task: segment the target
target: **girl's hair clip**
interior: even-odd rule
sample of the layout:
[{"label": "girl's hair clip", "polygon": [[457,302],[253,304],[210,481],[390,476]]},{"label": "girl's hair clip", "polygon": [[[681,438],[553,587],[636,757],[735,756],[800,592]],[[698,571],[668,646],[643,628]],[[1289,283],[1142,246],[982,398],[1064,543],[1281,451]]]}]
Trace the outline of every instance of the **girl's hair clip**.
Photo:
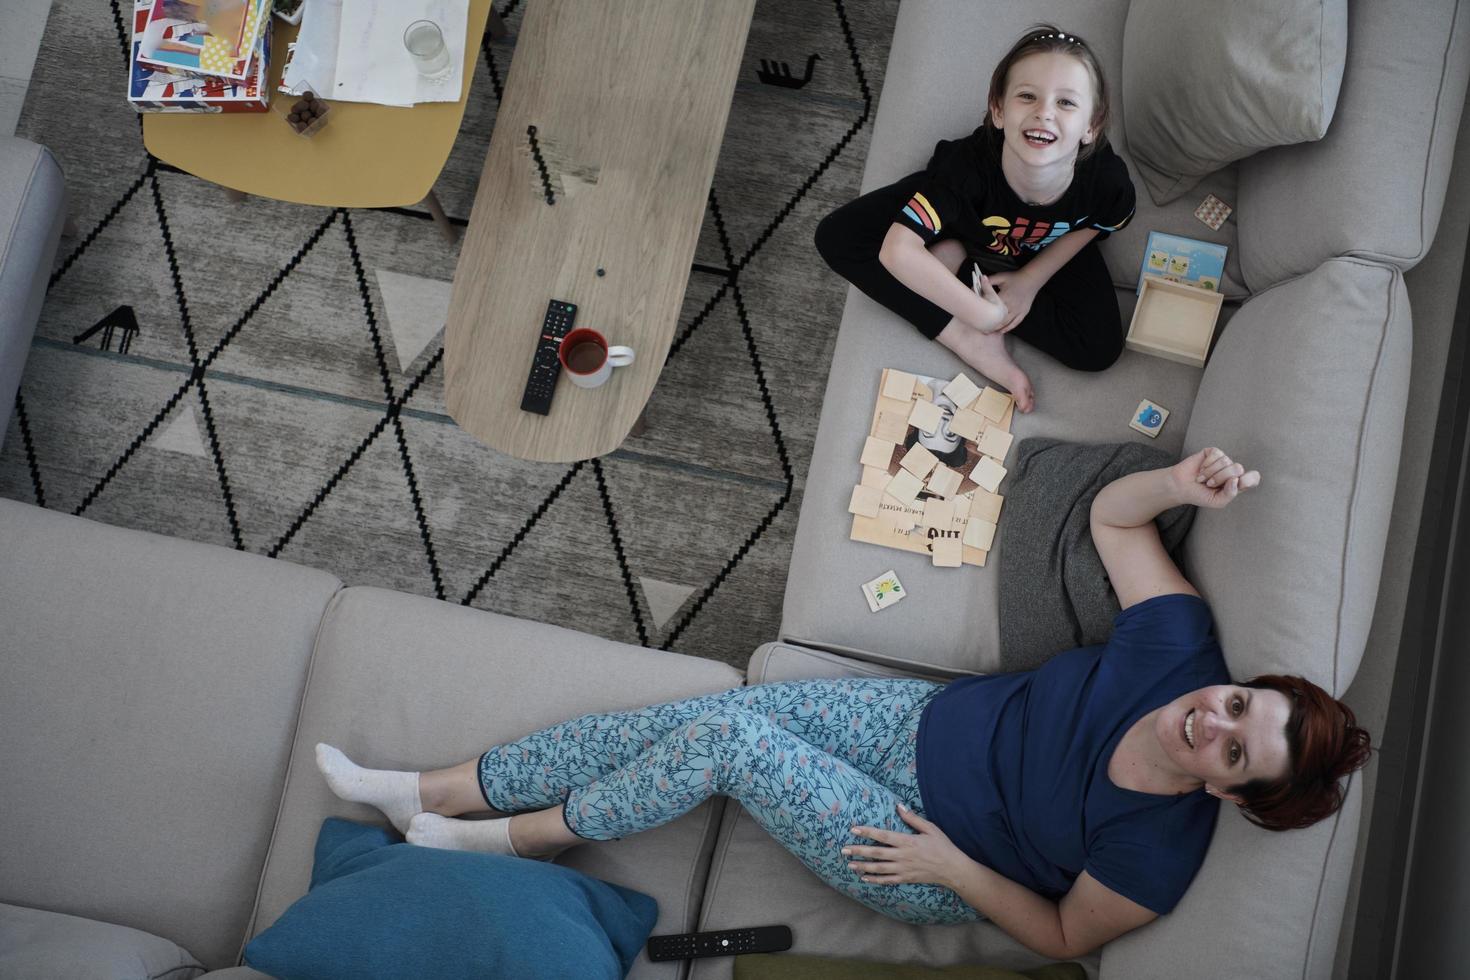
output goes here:
[{"label": "girl's hair clip", "polygon": [[1037,40],[1058,39],[1065,42],[1083,45],[1085,44],[1080,37],[1060,32],[1053,32],[1036,36],[1033,40]]}]

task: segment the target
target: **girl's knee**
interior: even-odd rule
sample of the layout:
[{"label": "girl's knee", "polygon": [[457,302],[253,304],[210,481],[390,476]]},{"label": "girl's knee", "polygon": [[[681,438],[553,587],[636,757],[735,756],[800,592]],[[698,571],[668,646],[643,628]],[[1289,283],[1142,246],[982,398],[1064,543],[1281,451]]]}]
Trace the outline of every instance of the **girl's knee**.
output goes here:
[{"label": "girl's knee", "polygon": [[1124,346],[1121,337],[1115,346],[1106,346],[1091,349],[1082,353],[1077,363],[1070,365],[1078,370],[1095,373],[1104,371],[1116,363],[1121,356]]},{"label": "girl's knee", "polygon": [[1086,341],[1077,343],[1067,354],[1063,361],[1067,366],[1075,370],[1095,373],[1104,371],[1117,362],[1125,347],[1121,324],[1107,325],[1092,324],[1086,327],[1079,327],[1073,336],[1085,337]]},{"label": "girl's knee", "polygon": [[840,213],[840,209],[829,214],[818,223],[814,232],[813,241],[816,249],[821,257],[831,266],[835,264],[844,235],[839,221],[835,220]]}]

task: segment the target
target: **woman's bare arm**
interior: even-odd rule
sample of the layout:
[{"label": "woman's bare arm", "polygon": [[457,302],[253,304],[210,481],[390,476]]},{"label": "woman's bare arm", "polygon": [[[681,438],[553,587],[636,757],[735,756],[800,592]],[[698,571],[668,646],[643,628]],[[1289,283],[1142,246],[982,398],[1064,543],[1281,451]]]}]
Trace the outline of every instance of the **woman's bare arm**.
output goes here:
[{"label": "woman's bare arm", "polygon": [[1172,467],[1130,474],[1108,484],[1095,498],[1090,513],[1091,534],[1122,609],[1156,596],[1179,593],[1199,595],[1165,551],[1153,520],[1158,514],[1182,504],[1219,509],[1228,505],[1240,493],[1260,484],[1260,472],[1246,470],[1219,449],[1209,446]]},{"label": "woman's bare arm", "polygon": [[1060,902],[1054,902],[972,860],[956,877],[951,887],[966,902],[1024,945],[1040,954],[1055,959],[1069,959],[1084,956],[1100,946],[1157,918],[1157,914],[1102,885],[1084,871]]}]

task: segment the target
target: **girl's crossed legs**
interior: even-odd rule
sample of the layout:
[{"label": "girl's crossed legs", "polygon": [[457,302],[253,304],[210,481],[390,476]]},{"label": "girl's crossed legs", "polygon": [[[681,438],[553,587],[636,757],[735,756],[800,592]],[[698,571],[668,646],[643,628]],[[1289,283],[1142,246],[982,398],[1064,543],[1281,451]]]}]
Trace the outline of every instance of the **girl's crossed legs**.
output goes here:
[{"label": "girl's crossed legs", "polygon": [[[842,846],[870,843],[850,835],[856,824],[911,833],[895,810],[899,802],[922,814],[914,770],[919,714],[941,684],[896,678],[798,681],[755,686],[630,711],[585,715],[490,749],[477,760],[420,776],[419,792],[424,810],[450,817],[486,809],[517,814],[506,828],[518,854],[544,855],[581,840],[611,840],[667,823],[717,793],[733,797],[773,836],[829,885],[870,907],[907,922],[926,923],[974,921],[980,917],[947,888],[916,884],[864,884],[841,853]],[[474,847],[487,829],[485,821],[456,821],[417,816],[409,834],[419,843]]]}]

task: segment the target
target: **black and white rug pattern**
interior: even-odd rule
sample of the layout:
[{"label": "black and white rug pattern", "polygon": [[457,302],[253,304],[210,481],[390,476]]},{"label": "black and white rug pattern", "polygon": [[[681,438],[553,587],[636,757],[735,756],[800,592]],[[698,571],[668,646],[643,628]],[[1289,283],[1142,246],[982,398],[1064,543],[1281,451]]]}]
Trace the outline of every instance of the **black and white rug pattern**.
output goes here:
[{"label": "black and white rug pattern", "polygon": [[[648,430],[608,455],[574,465],[530,463],[496,453],[463,433],[446,414],[443,398],[443,328],[457,253],[418,209],[320,209],[255,198],[232,204],[220,189],[150,158],[123,95],[126,1],[56,0],[17,133],[52,148],[65,169],[76,237],[64,237],[0,459],[0,494],[101,521],[265,554],[333,572],[348,584],[382,586],[743,666],[755,646],[776,636],[795,522],[845,289],[810,246],[816,221],[856,194],[898,0],[758,0],[673,350],[647,409]],[[512,35],[483,45],[461,134],[435,190],[453,221],[467,219],[515,44],[521,3],[497,3]]]}]

